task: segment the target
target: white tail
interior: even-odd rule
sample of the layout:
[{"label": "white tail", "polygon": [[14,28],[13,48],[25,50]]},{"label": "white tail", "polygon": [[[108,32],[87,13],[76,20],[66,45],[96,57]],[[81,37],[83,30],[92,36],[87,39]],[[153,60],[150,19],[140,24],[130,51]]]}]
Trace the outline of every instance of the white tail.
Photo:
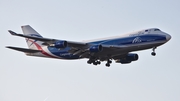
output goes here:
[{"label": "white tail", "polygon": [[[29,25],[23,25],[25,26],[21,26],[23,33],[23,34],[35,37],[43,37]],[[30,49],[38,49],[36,44],[38,44],[40,47],[42,44],[42,42],[36,40],[30,39],[26,39],[27,44]]]}]

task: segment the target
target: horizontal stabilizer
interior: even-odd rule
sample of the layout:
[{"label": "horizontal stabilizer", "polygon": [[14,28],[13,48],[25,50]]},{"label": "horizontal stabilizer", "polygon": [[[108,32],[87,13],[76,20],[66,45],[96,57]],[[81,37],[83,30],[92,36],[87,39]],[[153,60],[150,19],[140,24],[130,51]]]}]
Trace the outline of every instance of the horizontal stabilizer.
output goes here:
[{"label": "horizontal stabilizer", "polygon": [[6,48],[12,49],[18,51],[27,53],[31,53],[42,52],[39,50],[27,49],[23,48],[15,47],[7,46]]}]

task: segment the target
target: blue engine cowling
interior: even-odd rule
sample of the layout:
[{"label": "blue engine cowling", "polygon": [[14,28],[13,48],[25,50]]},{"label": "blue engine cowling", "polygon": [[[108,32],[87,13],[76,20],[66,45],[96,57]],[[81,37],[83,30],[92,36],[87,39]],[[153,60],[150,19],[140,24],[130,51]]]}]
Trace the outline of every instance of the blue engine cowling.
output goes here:
[{"label": "blue engine cowling", "polygon": [[54,43],[54,47],[59,48],[63,48],[67,47],[67,41],[57,41]]},{"label": "blue engine cowling", "polygon": [[126,63],[131,63],[133,61],[137,61],[139,57],[138,54],[127,54],[127,56],[123,58],[116,60],[117,63],[128,64]]},{"label": "blue engine cowling", "polygon": [[90,52],[99,52],[103,50],[102,45],[94,45],[95,46],[91,46],[89,49]]}]

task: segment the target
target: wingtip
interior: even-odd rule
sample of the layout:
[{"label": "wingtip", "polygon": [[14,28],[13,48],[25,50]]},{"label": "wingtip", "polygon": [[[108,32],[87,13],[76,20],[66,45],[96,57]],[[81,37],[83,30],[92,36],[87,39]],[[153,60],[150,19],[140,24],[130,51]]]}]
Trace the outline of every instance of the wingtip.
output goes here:
[{"label": "wingtip", "polygon": [[11,48],[11,46],[7,46],[4,48]]},{"label": "wingtip", "polygon": [[18,34],[12,31],[13,30],[8,30],[8,32],[12,35]]},{"label": "wingtip", "polygon": [[9,46],[7,46],[4,48],[13,49],[13,47]]}]

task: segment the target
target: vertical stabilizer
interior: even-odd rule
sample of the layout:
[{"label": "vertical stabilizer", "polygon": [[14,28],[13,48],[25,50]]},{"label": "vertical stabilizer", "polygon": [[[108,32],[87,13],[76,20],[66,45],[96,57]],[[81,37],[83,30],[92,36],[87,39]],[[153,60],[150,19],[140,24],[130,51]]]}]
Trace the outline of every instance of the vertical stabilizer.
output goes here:
[{"label": "vertical stabilizer", "polygon": [[[27,35],[35,37],[43,37],[29,25],[23,25],[25,26],[21,26],[22,30],[24,35]],[[30,39],[26,39],[27,44],[30,49],[38,49],[38,47],[42,45],[42,42],[36,40]]]},{"label": "vertical stabilizer", "polygon": [[29,25],[23,25],[25,26],[21,26],[22,30],[25,35],[29,35],[34,34],[38,35],[42,37],[42,36]]}]

